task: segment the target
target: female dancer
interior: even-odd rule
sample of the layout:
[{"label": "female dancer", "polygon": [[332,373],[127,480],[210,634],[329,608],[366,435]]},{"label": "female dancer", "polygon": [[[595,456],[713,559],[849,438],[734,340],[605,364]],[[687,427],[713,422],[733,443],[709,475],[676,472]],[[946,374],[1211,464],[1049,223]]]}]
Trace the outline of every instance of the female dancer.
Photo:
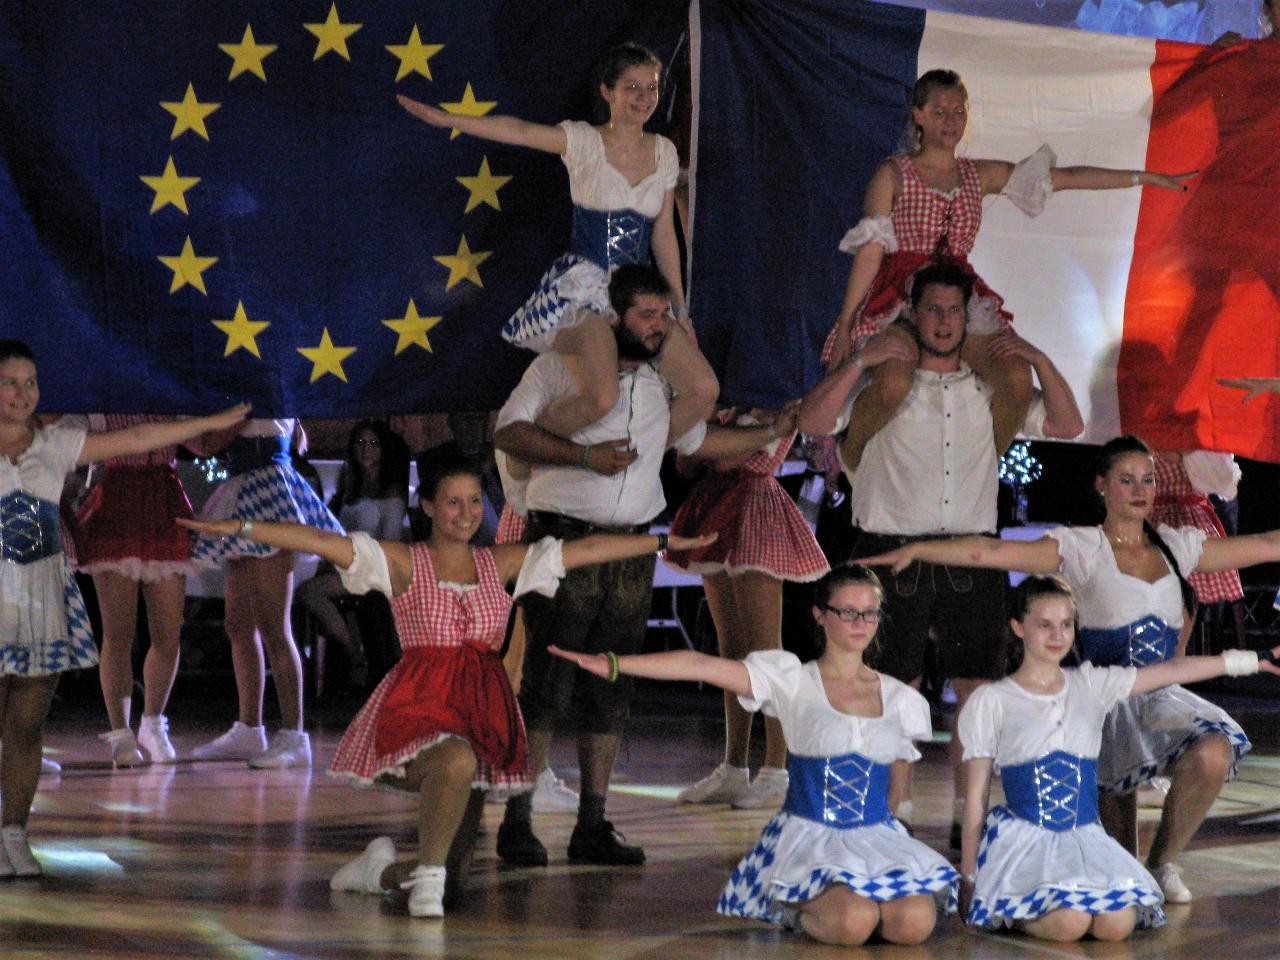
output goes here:
[{"label": "female dancer", "polygon": [[[1261,664],[1257,652],[1231,650],[1223,656],[1187,657],[1143,667],[1084,664],[1076,670],[1060,668],[1072,646],[1077,609],[1070,588],[1058,577],[1031,576],[1015,590],[1011,630],[1021,642],[1021,662],[1008,678],[979,688],[963,709],[958,723],[969,773],[962,834],[962,869],[971,898],[967,921],[978,927],[1014,926],[1035,937],[1070,942],[1089,934],[1100,940],[1123,940],[1137,927],[1157,926],[1165,922],[1157,880],[1099,826],[1096,793],[1098,756],[1105,718],[1114,705],[1176,683],[1276,670],[1273,650]],[[993,769],[1000,774],[1007,802],[984,815]]]},{"label": "female dancer", "polygon": [[[1195,604],[1184,576],[1191,571],[1212,572],[1280,560],[1280,532],[1211,539],[1195,528],[1152,527],[1148,521],[1155,495],[1155,467],[1150,449],[1136,437],[1122,435],[1103,446],[1096,484],[1107,514],[1099,527],[1058,527],[1038,541],[1023,542],[974,537],[914,543],[862,562],[891,564],[897,572],[915,560],[1046,574],[1061,572],[1080,600],[1081,658],[1096,665],[1146,666],[1176,655],[1185,612]],[[1169,769],[1172,783],[1147,861],[1169,902],[1184,903],[1191,899],[1175,861],[1199,827],[1226,779],[1233,778],[1239,758],[1250,748],[1242,729],[1221,709],[1178,686],[1167,686],[1119,705],[1108,715],[1098,771],[1099,786],[1114,794],[1125,794]]]},{"label": "female dancer", "polygon": [[657,105],[661,62],[645,48],[627,42],[611,50],[596,68],[605,121],[600,127],[573,120],[550,127],[507,116],[460,117],[400,95],[397,100],[410,114],[433,126],[453,129],[469,135],[560,155],[568,171],[574,208],[572,248],[549,268],[530,300],[508,321],[502,335],[514,344],[540,352],[553,348],[561,354],[580,389],[549,409],[541,425],[564,437],[604,416],[617,403],[616,341],[605,317],[611,313],[607,292],[609,270],[624,263],[647,263],[651,247],[657,267],[672,288],[672,306],[681,322],[672,326],[660,359],[661,371],[676,393],[693,401],[687,415],[671,425],[671,435],[677,437],[711,414],[718,392],[718,381],[700,352],[688,324],[673,216],[673,193],[679,171],[675,146],[667,139],[643,130]]},{"label": "female dancer", "polygon": [[[1037,216],[1054,191],[1077,189],[1121,189],[1144,184],[1178,190],[1192,174],[1176,175],[1086,167],[1055,168],[1053,152],[1046,145],[1016,165],[1004,161],[958,157],[955,152],[967,125],[967,90],[954,70],[929,70],[917,80],[911,95],[912,148],[880,163],[866,190],[863,219],[841,239],[840,250],[855,254],[841,311],[824,348],[824,360],[832,370],[846,360],[859,341],[880,332],[901,339],[914,355],[916,348],[909,330],[890,324],[908,313],[911,276],[926,263],[941,259],[957,261],[972,273],[967,260],[980,228],[983,196],[1002,193],[1028,215]],[[998,451],[1004,452],[1023,422],[1031,395],[1030,368],[1019,358],[993,358],[989,352],[993,339],[1013,322],[1000,297],[975,275],[963,355],[967,363],[994,387],[993,416]],[[911,387],[915,360],[885,362],[872,374],[871,387],[859,393],[850,423],[851,452],[844,455],[848,467],[854,467],[867,440],[889,421]]]},{"label": "female dancer", "polygon": [[[351,592],[379,591],[389,596],[405,656],[379,685],[339,743],[330,773],[367,787],[379,783],[419,794],[419,845],[416,859],[397,862],[390,837],[377,837],[358,858],[340,869],[331,880],[333,890],[376,893],[402,888],[410,890],[408,908],[413,917],[442,917],[447,858],[454,843],[467,848],[467,838],[457,836],[476,789],[497,787],[514,794],[531,788],[522,718],[498,654],[512,601],[505,586],[515,581],[515,595],[534,590],[551,594],[567,569],[641,555],[662,547],[666,536],[596,535],[566,544],[549,538],[537,543],[474,548],[468,544],[484,517],[481,478],[473,463],[436,461],[420,484],[420,503],[432,522],[429,540],[411,546],[356,533],[348,537],[297,525],[228,519],[187,525],[209,536],[233,536],[285,550],[315,553],[338,566]],[[711,539],[673,540],[674,546],[701,546]]]},{"label": "female dancer", "polygon": [[816,584],[812,613],[825,642],[818,660],[802,664],[793,654],[778,650],[752,652],[743,662],[686,651],[615,657],[551,650],[602,678],[620,675],[708,682],[736,694],[746,710],[762,710],[780,719],[791,751],[788,763],[791,779],[784,809],[769,822],[755,848],[740,863],[719,898],[719,913],[798,927],[824,943],[857,946],[875,934],[894,943],[921,943],[934,930],[937,904],[954,911],[957,874],[940,855],[909,836],[887,808],[888,767],[895,761],[920,759],[911,741],[931,736],[928,705],[915,690],[866,666],[862,657],[877,633],[883,592],[877,576],[864,566],[848,564],[835,568]]},{"label": "female dancer", "polygon": [[[693,552],[667,552],[666,561],[673,568],[701,574],[722,657],[737,661],[756,651],[781,649],[782,580],[805,582],[816,580],[831,569],[798,508],[772,475],[786,458],[796,435],[793,427],[764,449],[729,461],[717,462],[692,489],[672,520],[672,532],[686,536],[715,531],[720,535],[714,544]],[[779,720],[765,717],[766,748],[764,762],[753,782],[749,779],[748,758],[752,719],[731,691],[725,691],[725,759],[713,772],[680,793],[677,799],[686,803],[729,803],[738,808],[778,808],[787,793],[786,745]],[[777,415],[755,410],[736,418],[740,426],[776,421]]]},{"label": "female dancer", "polygon": [[[200,536],[192,553],[197,564],[224,567],[225,629],[230,641],[239,702],[239,717],[228,731],[191,752],[197,760],[241,759],[261,768],[310,766],[310,740],[303,728],[302,669],[290,622],[293,581],[293,552],[237,537],[219,538]],[[214,491],[203,512],[204,519],[302,521],[335,533],[343,528],[291,463],[291,440],[297,427],[296,420],[255,419],[204,444],[213,451],[225,444],[230,476]],[[262,717],[265,679],[264,648],[271,668],[281,712],[281,725],[268,748]]]},{"label": "female dancer", "polygon": [[[185,578],[191,569],[191,536],[173,524],[177,517],[191,518],[191,506],[173,466],[176,447],[170,446],[143,454],[114,458],[104,463],[94,486],[76,514],[76,569],[93,577],[103,629],[99,676],[111,729],[99,737],[109,744],[114,767],[129,767],[151,762],[175,763],[177,754],[170,740],[165,709],[177,672],[185,596]],[[145,601],[150,643],[143,665],[144,707],[136,739],[130,721],[134,678],[132,656],[139,593]],[[96,432],[117,430],[147,422],[165,422],[174,418],[127,415],[90,416],[90,427]]]},{"label": "female dancer", "polygon": [[[330,507],[337,515],[341,526],[348,532],[364,532],[383,540],[404,540],[407,509],[409,470],[408,448],[403,439],[381,421],[369,419],[358,422],[349,433],[346,457]],[[323,564],[316,574],[297,588],[296,600],[317,619],[320,631],[340,646],[346,655],[352,684],[364,686],[367,667],[366,653],[359,637],[354,637],[335,601],[348,595],[337,572],[328,564]]]},{"label": "female dancer", "polygon": [[92,666],[99,661],[87,613],[63,551],[58,505],[66,475],[76,466],[98,460],[135,455],[181,443],[204,432],[229,428],[243,419],[249,407],[242,404],[214,416],[164,423],[140,423],[122,430],[91,434],[70,425],[32,426],[39,395],[36,364],[28,345],[18,340],[0,339],[0,738],[5,746],[0,755],[0,877],[40,875],[41,867],[28,846],[26,826],[40,772],[43,725],[61,672]]}]

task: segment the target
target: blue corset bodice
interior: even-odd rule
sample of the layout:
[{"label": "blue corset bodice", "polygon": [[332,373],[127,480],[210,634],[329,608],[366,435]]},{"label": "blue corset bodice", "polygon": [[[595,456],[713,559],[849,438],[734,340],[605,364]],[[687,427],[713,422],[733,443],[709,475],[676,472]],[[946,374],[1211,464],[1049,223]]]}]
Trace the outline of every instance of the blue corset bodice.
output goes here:
[{"label": "blue corset bodice", "polygon": [[806,757],[793,754],[788,757],[789,786],[783,809],[788,813],[832,827],[844,829],[884,822],[891,817],[887,802],[889,765],[876,763],[857,752],[834,757]]},{"label": "blue corset bodice", "polygon": [[1152,614],[1140,620],[1120,627],[1107,629],[1080,629],[1079,634],[1083,659],[1100,666],[1130,666],[1139,667],[1162,662],[1171,658],[1175,653],[1180,633],[1179,629],[1172,627]]},{"label": "blue corset bodice", "polygon": [[228,462],[228,473],[233,476],[245,474],[272,464],[289,465],[291,461],[290,454],[290,438],[276,435],[252,437],[236,437],[224,452]]},{"label": "blue corset bodice", "polygon": [[63,552],[58,504],[41,499],[22,491],[14,491],[0,498],[0,560],[22,564],[27,564]]},{"label": "blue corset bodice", "polygon": [[648,263],[650,240],[653,220],[632,209],[614,210],[597,210],[575,205],[573,209],[573,222],[570,252],[592,262],[606,271],[611,267],[626,264]]},{"label": "blue corset bodice", "polygon": [[1001,778],[1008,808],[1021,818],[1051,831],[1063,831],[1099,821],[1096,759],[1084,758],[1061,751],[1055,751],[1035,760],[1001,769]]}]

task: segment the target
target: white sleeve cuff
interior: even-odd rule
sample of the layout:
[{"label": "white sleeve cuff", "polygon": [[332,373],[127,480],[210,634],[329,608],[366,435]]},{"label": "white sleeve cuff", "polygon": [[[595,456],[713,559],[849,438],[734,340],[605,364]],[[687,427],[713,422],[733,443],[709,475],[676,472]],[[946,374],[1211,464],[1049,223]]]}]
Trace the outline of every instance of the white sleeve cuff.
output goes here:
[{"label": "white sleeve cuff", "polygon": [[367,533],[354,532],[349,535],[353,547],[354,557],[350,566],[344,569],[338,568],[341,581],[345,589],[352,594],[364,595],[372,590],[382,593],[388,597],[392,597],[392,586],[387,558],[377,541]]},{"label": "white sleeve cuff", "polygon": [[1185,453],[1182,458],[1182,464],[1193,487],[1204,494],[1214,494],[1226,500],[1236,499],[1241,470],[1231,454],[1199,450]]},{"label": "white sleeve cuff", "polygon": [[701,447],[705,441],[708,429],[706,422],[698,422],[683,435],[674,441],[671,446],[679,453],[688,456],[695,454]]},{"label": "white sleeve cuff", "polygon": [[865,217],[846,233],[840,242],[838,248],[841,252],[854,255],[860,247],[872,242],[880,243],[888,254],[899,251],[899,245],[890,216],[876,216],[874,217]]},{"label": "white sleeve cuff", "polygon": [[517,578],[513,596],[517,598],[527,593],[533,592],[548,597],[553,597],[557,591],[559,583],[566,573],[563,558],[563,542],[553,537],[547,536],[529,546]]},{"label": "white sleeve cuff", "polygon": [[1054,151],[1045,143],[1038,150],[1015,165],[1001,194],[1009,199],[1025,214],[1034,217],[1042,213],[1046,202],[1053,194],[1051,171],[1057,160]]}]

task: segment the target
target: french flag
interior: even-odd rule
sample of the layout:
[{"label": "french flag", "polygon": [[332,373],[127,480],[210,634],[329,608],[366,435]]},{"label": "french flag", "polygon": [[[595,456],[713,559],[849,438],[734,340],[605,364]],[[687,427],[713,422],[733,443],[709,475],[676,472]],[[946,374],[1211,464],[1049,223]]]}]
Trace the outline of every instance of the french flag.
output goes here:
[{"label": "french flag", "polygon": [[[1217,386],[1217,377],[1276,376],[1280,366],[1280,41],[1253,41],[1221,49],[862,3],[699,0],[691,14],[696,139],[692,172],[695,240],[691,260],[691,307],[706,353],[720,370],[728,395],[760,403],[792,395],[817,377],[817,350],[838,310],[850,262],[835,245],[861,215],[862,193],[876,162],[898,149],[907,117],[905,90],[925,70],[944,67],[959,71],[969,92],[970,114],[963,155],[1016,161],[1048,142],[1062,166],[1083,165],[1173,173],[1200,170],[1186,192],[1149,188],[1059,194],[1032,220],[1001,198],[988,198],[972,263],[1012,310],[1017,331],[1050,354],[1070,380],[1086,416],[1089,442],[1132,431],[1159,448],[1220,450],[1280,462],[1279,397],[1242,404],[1242,392]],[[770,128],[793,149],[785,159],[765,138]]]}]

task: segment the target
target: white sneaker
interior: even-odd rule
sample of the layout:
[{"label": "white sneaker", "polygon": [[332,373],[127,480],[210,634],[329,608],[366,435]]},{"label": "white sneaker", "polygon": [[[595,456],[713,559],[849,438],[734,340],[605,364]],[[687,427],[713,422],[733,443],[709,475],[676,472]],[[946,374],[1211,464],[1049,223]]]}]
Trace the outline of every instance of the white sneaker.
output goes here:
[{"label": "white sneaker", "polygon": [[112,730],[104,734],[100,734],[98,738],[110,745],[112,765],[116,768],[125,768],[143,766],[147,764],[147,758],[139,751],[136,739],[131,729],[127,727]]},{"label": "white sneaker", "polygon": [[721,763],[708,775],[679,793],[676,800],[681,803],[703,803],[707,804],[732,803],[746,793],[750,787],[750,779],[749,770]]},{"label": "white sneaker", "polygon": [[579,807],[579,794],[571,789],[548,767],[542,770],[538,775],[532,797],[532,809],[535,813],[576,812]]},{"label": "white sneaker", "polygon": [[176,763],[177,758],[176,751],[169,737],[167,716],[162,715],[142,715],[137,738],[138,745],[148,756],[153,763],[166,764]]},{"label": "white sneaker", "polygon": [[42,756],[40,774],[42,776],[56,776],[61,774],[62,768],[60,764],[53,760]]},{"label": "white sneaker", "polygon": [[383,836],[375,839],[368,844],[362,854],[339,869],[330,880],[330,890],[345,892],[381,893],[382,889],[380,880],[382,872],[395,861],[396,857],[393,841],[389,837]]},{"label": "white sneaker", "polygon": [[209,742],[196,747],[192,751],[192,758],[198,760],[248,760],[263,754],[267,748],[265,729],[260,725],[252,728],[237,720],[228,731]]},{"label": "white sneaker", "polygon": [[431,866],[419,865],[412,872],[409,879],[401,884],[401,888],[410,891],[408,902],[408,911],[411,916],[422,918],[439,918],[444,916],[443,902],[446,874],[446,868],[442,866]]},{"label": "white sneaker", "polygon": [[730,803],[735,809],[780,809],[785,800],[789,784],[789,774],[784,768],[762,767],[746,792]]},{"label": "white sneaker", "polygon": [[311,766],[312,760],[309,736],[306,732],[297,730],[279,730],[273,737],[269,748],[259,756],[249,759],[249,767],[261,769],[279,769]]},{"label": "white sneaker", "polygon": [[1185,904],[1192,901],[1193,895],[1182,880],[1180,868],[1174,862],[1167,862],[1154,868],[1150,868],[1162,891],[1167,903],[1178,904]]},{"label": "white sneaker", "polygon": [[0,828],[0,841],[3,845],[8,863],[12,871],[11,876],[20,877],[36,877],[42,875],[42,867],[30,849],[25,826],[12,825]]}]

